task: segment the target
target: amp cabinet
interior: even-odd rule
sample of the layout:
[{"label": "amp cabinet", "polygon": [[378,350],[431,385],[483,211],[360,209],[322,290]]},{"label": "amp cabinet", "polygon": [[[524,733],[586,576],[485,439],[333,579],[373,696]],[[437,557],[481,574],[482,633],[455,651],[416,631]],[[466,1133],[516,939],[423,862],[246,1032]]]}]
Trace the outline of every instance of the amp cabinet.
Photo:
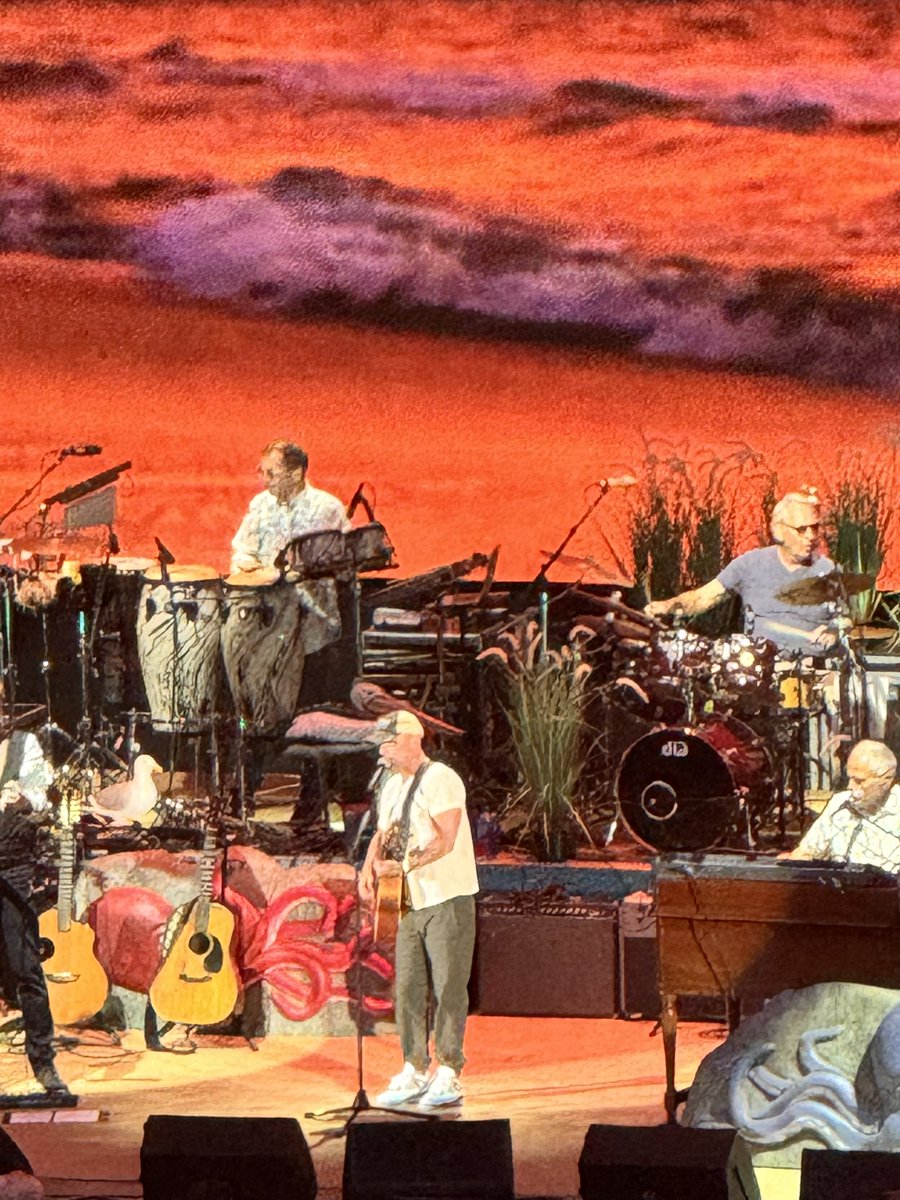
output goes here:
[{"label": "amp cabinet", "polygon": [[616,1015],[617,979],[616,904],[551,893],[519,892],[481,895],[477,907],[477,938],[470,993],[472,1011],[485,1015],[594,1017],[612,1017]]}]

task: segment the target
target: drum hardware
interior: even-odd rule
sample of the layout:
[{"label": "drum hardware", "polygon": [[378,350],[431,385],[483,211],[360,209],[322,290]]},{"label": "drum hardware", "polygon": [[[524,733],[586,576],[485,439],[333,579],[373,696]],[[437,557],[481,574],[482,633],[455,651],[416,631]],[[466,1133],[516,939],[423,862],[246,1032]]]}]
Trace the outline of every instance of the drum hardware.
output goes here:
[{"label": "drum hardware", "polygon": [[14,660],[12,612],[12,603],[14,591],[14,574],[8,569],[3,569],[0,573],[0,719],[5,719],[7,715],[15,712],[15,696],[16,686]]}]

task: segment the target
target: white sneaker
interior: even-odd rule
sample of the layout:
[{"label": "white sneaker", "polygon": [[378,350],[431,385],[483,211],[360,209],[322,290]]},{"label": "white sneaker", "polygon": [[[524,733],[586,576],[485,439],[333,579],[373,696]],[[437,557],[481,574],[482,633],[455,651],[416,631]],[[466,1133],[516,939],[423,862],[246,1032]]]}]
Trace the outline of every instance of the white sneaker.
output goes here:
[{"label": "white sneaker", "polygon": [[417,1070],[412,1064],[407,1062],[400,1073],[391,1078],[386,1089],[376,1097],[374,1102],[377,1107],[389,1107],[398,1106],[418,1099],[425,1091],[428,1086],[428,1077],[426,1073]]},{"label": "white sneaker", "polygon": [[432,1077],[426,1089],[417,1102],[424,1107],[436,1107],[462,1102],[463,1094],[458,1075],[453,1069],[447,1066],[439,1066]]}]

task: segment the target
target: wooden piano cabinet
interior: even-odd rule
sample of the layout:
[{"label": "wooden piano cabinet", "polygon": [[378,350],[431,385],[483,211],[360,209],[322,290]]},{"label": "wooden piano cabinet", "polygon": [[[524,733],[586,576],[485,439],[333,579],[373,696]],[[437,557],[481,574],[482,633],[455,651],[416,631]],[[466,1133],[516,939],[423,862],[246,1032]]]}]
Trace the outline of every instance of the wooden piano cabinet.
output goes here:
[{"label": "wooden piano cabinet", "polygon": [[739,856],[710,855],[703,858],[659,860],[656,886],[663,1038],[666,1070],[666,1113],[671,1122],[682,1096],[675,1091],[675,1063],[679,996],[720,994],[727,1000],[730,1029],[738,1023],[742,1001],[760,1001],[782,991],[830,981],[853,982],[885,987],[900,987],[900,911],[896,879],[867,868],[840,868],[828,865],[743,859]]}]

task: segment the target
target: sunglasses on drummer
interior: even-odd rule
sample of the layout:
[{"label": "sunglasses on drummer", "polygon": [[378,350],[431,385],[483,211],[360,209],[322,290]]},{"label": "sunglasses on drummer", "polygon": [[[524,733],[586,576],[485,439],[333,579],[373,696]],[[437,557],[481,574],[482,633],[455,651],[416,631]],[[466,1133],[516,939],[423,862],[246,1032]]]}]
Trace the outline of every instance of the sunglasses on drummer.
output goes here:
[{"label": "sunglasses on drummer", "polygon": [[820,531],[820,523],[816,522],[799,526],[793,526],[787,525],[786,527],[799,534],[811,533],[816,534]]}]

